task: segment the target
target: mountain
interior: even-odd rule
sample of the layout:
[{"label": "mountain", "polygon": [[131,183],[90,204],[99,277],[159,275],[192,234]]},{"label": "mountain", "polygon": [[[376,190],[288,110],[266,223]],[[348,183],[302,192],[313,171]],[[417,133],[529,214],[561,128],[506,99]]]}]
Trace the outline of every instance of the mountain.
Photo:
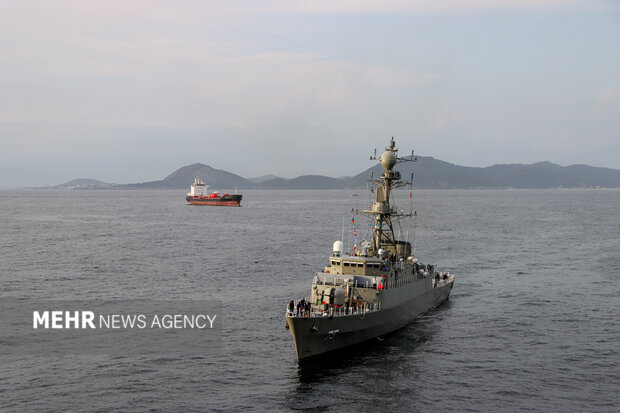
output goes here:
[{"label": "mountain", "polygon": [[212,190],[231,189],[235,188],[246,189],[254,187],[253,183],[242,177],[226,171],[215,169],[207,165],[200,163],[195,163],[183,167],[175,171],[162,180],[141,183],[122,185],[123,188],[162,189],[188,189],[195,177],[200,177]]},{"label": "mountain", "polygon": [[[620,170],[582,165],[561,166],[550,162],[540,162],[532,164],[498,164],[487,167],[470,167],[457,165],[430,157],[418,156],[416,162],[403,162],[396,167],[404,180],[409,180],[414,173],[414,187],[419,188],[440,189],[495,188],[576,188],[589,187],[620,188]],[[180,168],[162,180],[140,183],[120,185],[107,184],[97,180],[79,179],[57,186],[61,188],[84,189],[115,188],[120,189],[142,188],[147,189],[188,189],[195,177],[200,177],[212,190],[249,189],[328,189],[365,188],[372,173],[376,179],[381,176],[382,168],[378,163],[353,177],[335,178],[318,175],[305,175],[290,179],[267,175],[249,180],[229,172],[216,169],[201,163],[196,163]]]},{"label": "mountain", "polygon": [[58,186],[67,186],[65,187],[80,185],[86,186],[87,185],[105,185],[106,183],[96,179],[84,178],[77,178],[79,179],[74,179],[64,183]]},{"label": "mountain", "polygon": [[249,181],[253,183],[262,183],[270,180],[277,179],[284,179],[286,178],[281,178],[272,174],[267,174],[269,175],[264,175],[259,177],[253,178],[248,178]]},{"label": "mountain", "polygon": [[256,185],[256,189],[339,189],[344,188],[342,180],[325,176],[317,175],[305,175],[288,180],[281,178],[277,178],[266,181]]},{"label": "mountain", "polygon": [[[452,188],[475,187],[483,187],[489,184],[483,177],[473,177],[470,171],[476,168],[464,167],[456,165],[430,157],[418,156],[416,162],[409,162],[399,164],[396,169],[400,172],[403,180],[409,180],[412,172],[414,175],[414,186],[420,188]],[[376,165],[350,178],[346,182],[349,187],[359,187],[366,186],[366,182],[372,173],[375,178],[379,178],[383,170],[380,164]]]},{"label": "mountain", "polygon": [[57,185],[53,188],[60,189],[97,189],[112,188],[116,184],[106,183],[96,179],[84,178],[77,178],[79,179],[74,179],[59,185]]},{"label": "mountain", "polygon": [[[597,187],[620,188],[620,170],[593,167],[585,165],[573,165],[565,167],[548,162],[542,162],[531,164],[498,164],[487,167],[469,167],[456,165],[430,157],[417,156],[417,162],[402,163],[397,168],[401,173],[403,179],[409,179],[414,172],[414,186],[418,188],[440,189],[497,188],[562,188]],[[364,187],[371,173],[376,177],[380,176],[382,169],[380,165],[376,165],[345,181],[348,187]]]}]

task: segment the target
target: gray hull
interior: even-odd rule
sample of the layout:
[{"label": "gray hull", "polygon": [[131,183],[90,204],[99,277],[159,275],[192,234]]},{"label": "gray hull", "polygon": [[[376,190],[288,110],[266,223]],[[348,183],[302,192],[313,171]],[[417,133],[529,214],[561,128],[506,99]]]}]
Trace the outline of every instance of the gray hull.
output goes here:
[{"label": "gray hull", "polygon": [[329,317],[304,317],[286,316],[286,323],[294,338],[298,359],[301,360],[339,349],[390,333],[404,326],[448,299],[453,285],[453,278],[433,288],[432,279],[428,278],[408,286],[381,291],[382,309],[361,314]]}]

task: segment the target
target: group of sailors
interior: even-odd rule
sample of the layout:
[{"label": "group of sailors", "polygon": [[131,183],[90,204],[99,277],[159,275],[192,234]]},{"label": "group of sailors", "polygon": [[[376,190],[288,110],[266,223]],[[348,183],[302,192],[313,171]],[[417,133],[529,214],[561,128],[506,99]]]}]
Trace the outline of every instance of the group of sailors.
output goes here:
[{"label": "group of sailors", "polygon": [[300,316],[309,316],[311,311],[311,304],[304,299],[306,298],[302,298],[295,307],[294,300],[291,300],[288,306],[288,310],[291,315],[294,314],[299,317]]},{"label": "group of sailors", "polygon": [[444,272],[445,273],[436,272],[435,279],[435,286],[437,286],[440,281],[441,280],[445,280],[448,278],[448,274]]},{"label": "group of sailors", "polygon": [[[359,303],[354,300],[351,304],[347,303],[341,306],[335,305],[333,306],[323,302],[320,306],[320,315],[325,316],[338,314],[341,315],[355,314],[371,310],[374,306],[369,305],[366,303]],[[287,309],[289,316],[304,317],[309,317],[312,311],[310,302],[302,298],[296,305],[294,299],[289,302]]]}]

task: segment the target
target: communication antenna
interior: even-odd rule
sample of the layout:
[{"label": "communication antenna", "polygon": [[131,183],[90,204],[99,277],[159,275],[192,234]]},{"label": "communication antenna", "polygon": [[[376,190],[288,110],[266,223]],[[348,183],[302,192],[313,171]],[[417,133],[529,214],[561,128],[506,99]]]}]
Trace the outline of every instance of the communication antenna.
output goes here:
[{"label": "communication antenna", "polygon": [[[408,218],[408,222],[406,240],[407,244],[409,241],[409,237],[411,222],[411,218],[413,214],[413,202],[412,191],[410,194],[410,213]],[[409,186],[411,192],[412,190],[413,176],[413,173],[411,173],[411,177],[409,182]],[[414,247],[413,254],[415,257],[415,240],[414,243]],[[416,225],[414,219],[414,226]]]},{"label": "communication antenna", "polygon": [[414,244],[413,255],[415,256],[416,247],[417,241],[417,226],[415,220],[415,219],[417,216],[417,211],[415,211],[414,214]]},{"label": "communication antenna", "polygon": [[[371,176],[369,181],[368,182],[369,188],[370,186],[370,191],[368,191],[369,197],[369,207],[372,206],[372,196],[374,191],[372,185],[372,183],[374,179],[374,171],[371,171]],[[376,149],[375,150],[376,152]]]}]

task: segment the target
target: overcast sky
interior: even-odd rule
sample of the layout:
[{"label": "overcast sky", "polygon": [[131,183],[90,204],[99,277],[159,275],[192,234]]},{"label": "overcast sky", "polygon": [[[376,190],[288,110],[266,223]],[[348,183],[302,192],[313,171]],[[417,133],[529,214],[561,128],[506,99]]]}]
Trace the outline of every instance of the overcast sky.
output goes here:
[{"label": "overcast sky", "polygon": [[0,187],[55,185],[79,177],[121,183],[161,179],[184,164],[200,162],[250,178],[271,173],[289,178],[304,174],[353,175],[372,165],[367,157],[394,136],[400,149],[466,166],[487,166],[497,163],[530,163],[546,160],[563,165],[581,163],[620,169],[620,9],[618,2],[590,0],[438,0],[416,1],[411,0],[133,1],[0,1]]}]

